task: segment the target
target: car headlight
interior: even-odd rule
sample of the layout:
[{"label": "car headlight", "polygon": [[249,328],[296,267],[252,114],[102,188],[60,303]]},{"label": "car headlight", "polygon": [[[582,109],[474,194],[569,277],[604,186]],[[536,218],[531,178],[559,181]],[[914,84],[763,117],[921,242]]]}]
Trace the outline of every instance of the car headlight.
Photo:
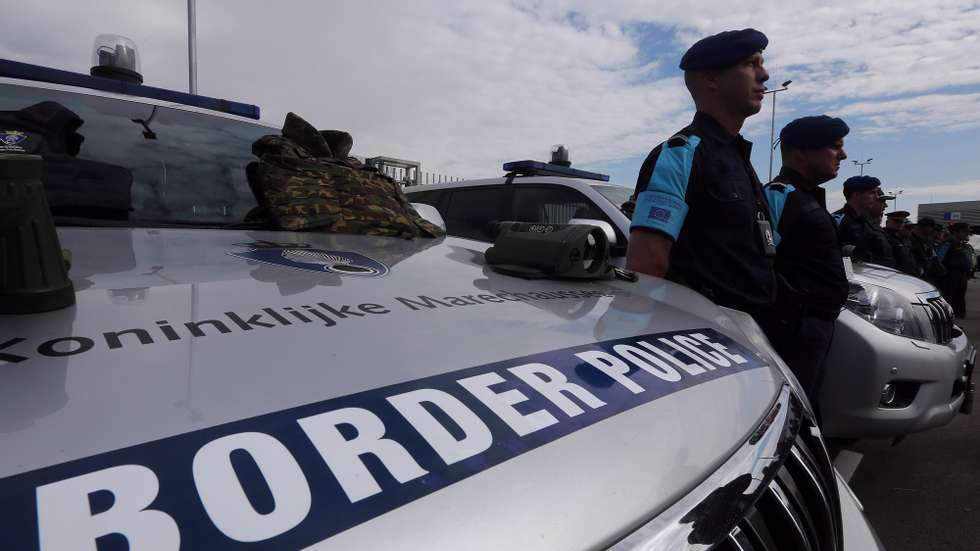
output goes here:
[{"label": "car headlight", "polygon": [[850,311],[881,329],[889,333],[919,340],[927,340],[926,328],[930,327],[927,319],[923,319],[926,313],[914,305],[904,296],[890,289],[867,283],[851,281],[849,294],[845,306]]}]

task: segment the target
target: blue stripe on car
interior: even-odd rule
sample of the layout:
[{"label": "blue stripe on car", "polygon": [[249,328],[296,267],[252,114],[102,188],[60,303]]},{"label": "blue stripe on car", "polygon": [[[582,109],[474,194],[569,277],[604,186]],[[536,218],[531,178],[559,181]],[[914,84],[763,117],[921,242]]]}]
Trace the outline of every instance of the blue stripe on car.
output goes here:
[{"label": "blue stripe on car", "polygon": [[719,332],[706,328],[636,336],[565,348],[431,376],[202,429],[0,479],[0,523],[5,549],[31,550],[46,547],[94,549],[99,538],[125,538],[130,547],[208,549],[253,546],[278,549],[306,547],[603,420],[696,385],[765,366],[756,354]]}]

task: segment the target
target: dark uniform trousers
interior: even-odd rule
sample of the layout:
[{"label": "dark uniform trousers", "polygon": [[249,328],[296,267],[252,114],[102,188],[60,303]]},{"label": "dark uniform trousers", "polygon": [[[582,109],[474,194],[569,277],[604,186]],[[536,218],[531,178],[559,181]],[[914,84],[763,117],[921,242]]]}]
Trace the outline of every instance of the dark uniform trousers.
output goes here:
[{"label": "dark uniform trousers", "polygon": [[966,305],[965,296],[967,289],[969,278],[969,272],[950,269],[944,277],[944,289],[942,289],[943,294],[954,310],[954,315],[958,318],[964,318],[966,314]]},{"label": "dark uniform trousers", "polygon": [[966,245],[954,242],[945,255],[943,263],[947,270],[946,274],[942,278],[942,284],[941,289],[945,298],[953,308],[955,316],[959,318],[965,317],[966,306],[965,299],[971,265],[971,255]]},{"label": "dark uniform trousers", "polygon": [[843,265],[837,227],[833,217],[826,211],[824,190],[785,166],[774,181],[764,188],[776,229],[778,243],[775,265],[778,278],[777,304],[760,322],[776,350],[793,372],[815,406],[822,371],[833,337],[835,321],[848,295],[848,284]]},{"label": "dark uniform trousers", "polygon": [[763,319],[762,327],[776,351],[795,375],[814,406],[822,378],[823,368],[833,337],[835,325],[835,319],[810,316],[805,314],[800,315],[780,316],[770,316]]}]

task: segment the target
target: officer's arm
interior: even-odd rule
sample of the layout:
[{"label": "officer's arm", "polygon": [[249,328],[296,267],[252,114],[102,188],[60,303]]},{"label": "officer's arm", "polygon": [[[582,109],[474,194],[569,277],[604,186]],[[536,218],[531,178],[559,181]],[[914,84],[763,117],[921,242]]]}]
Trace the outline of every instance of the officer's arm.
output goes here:
[{"label": "officer's arm", "polygon": [[638,181],[635,206],[631,222],[630,241],[627,257],[627,265],[629,269],[660,277],[665,276],[669,268],[670,254],[673,242],[678,238],[688,211],[687,192],[689,181],[692,177],[695,153],[699,140],[695,138],[689,139],[671,139],[657,148],[648,161],[653,161],[652,168],[646,163]]},{"label": "officer's arm", "polygon": [[664,277],[669,267],[669,254],[674,240],[661,233],[646,231],[638,228],[631,231],[626,265],[627,269],[659,277]]}]

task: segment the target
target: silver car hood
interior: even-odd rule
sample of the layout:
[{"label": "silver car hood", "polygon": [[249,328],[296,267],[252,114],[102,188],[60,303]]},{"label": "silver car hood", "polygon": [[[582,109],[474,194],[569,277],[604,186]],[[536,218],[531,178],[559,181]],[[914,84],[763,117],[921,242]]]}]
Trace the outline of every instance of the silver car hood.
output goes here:
[{"label": "silver car hood", "polygon": [[870,263],[856,262],[854,266],[854,281],[873,284],[893,290],[905,296],[910,297],[920,294],[926,294],[939,293],[934,285],[926,281],[885,266]]},{"label": "silver car hood", "polygon": [[[408,391],[489,366],[503,375],[515,363],[569,362],[569,354],[611,341],[679,332],[715,335],[752,356],[750,341],[711,302],[679,285],[644,276],[638,283],[525,280],[499,275],[483,265],[482,245],[456,238],[425,240],[230,230],[60,228],[61,245],[72,252],[77,305],[56,312],[0,317],[0,510],[24,523],[3,529],[28,548],[46,523],[60,521],[44,507],[63,499],[34,504],[17,501],[53,495],[95,472],[116,473],[120,465],[148,467],[127,484],[156,478],[160,488],[142,503],[172,516],[185,545],[214,548],[252,537],[278,548],[318,544],[326,548],[589,548],[610,544],[670,505],[710,474],[750,434],[785,383],[779,372],[754,355],[755,368],[709,373],[645,401],[599,408],[579,398],[573,406],[589,413],[578,417],[551,407],[561,433],[534,441],[499,431],[501,420],[489,421],[492,412],[473,406],[473,412],[493,429],[495,459],[457,463],[467,474],[425,466],[424,485],[405,495],[412,469],[393,475],[366,460],[381,492],[352,505],[335,486],[341,464],[327,466],[297,428],[297,420],[339,406],[376,412],[383,388]],[[274,538],[264,540],[223,513],[222,497],[202,489],[198,461],[231,434],[277,440],[311,481],[313,512]],[[318,532],[318,501],[327,491],[334,520],[350,513],[352,521],[328,532]],[[276,515],[289,508],[277,493]],[[595,412],[606,412],[600,421],[586,419]],[[339,264],[360,266],[358,276]]]}]

